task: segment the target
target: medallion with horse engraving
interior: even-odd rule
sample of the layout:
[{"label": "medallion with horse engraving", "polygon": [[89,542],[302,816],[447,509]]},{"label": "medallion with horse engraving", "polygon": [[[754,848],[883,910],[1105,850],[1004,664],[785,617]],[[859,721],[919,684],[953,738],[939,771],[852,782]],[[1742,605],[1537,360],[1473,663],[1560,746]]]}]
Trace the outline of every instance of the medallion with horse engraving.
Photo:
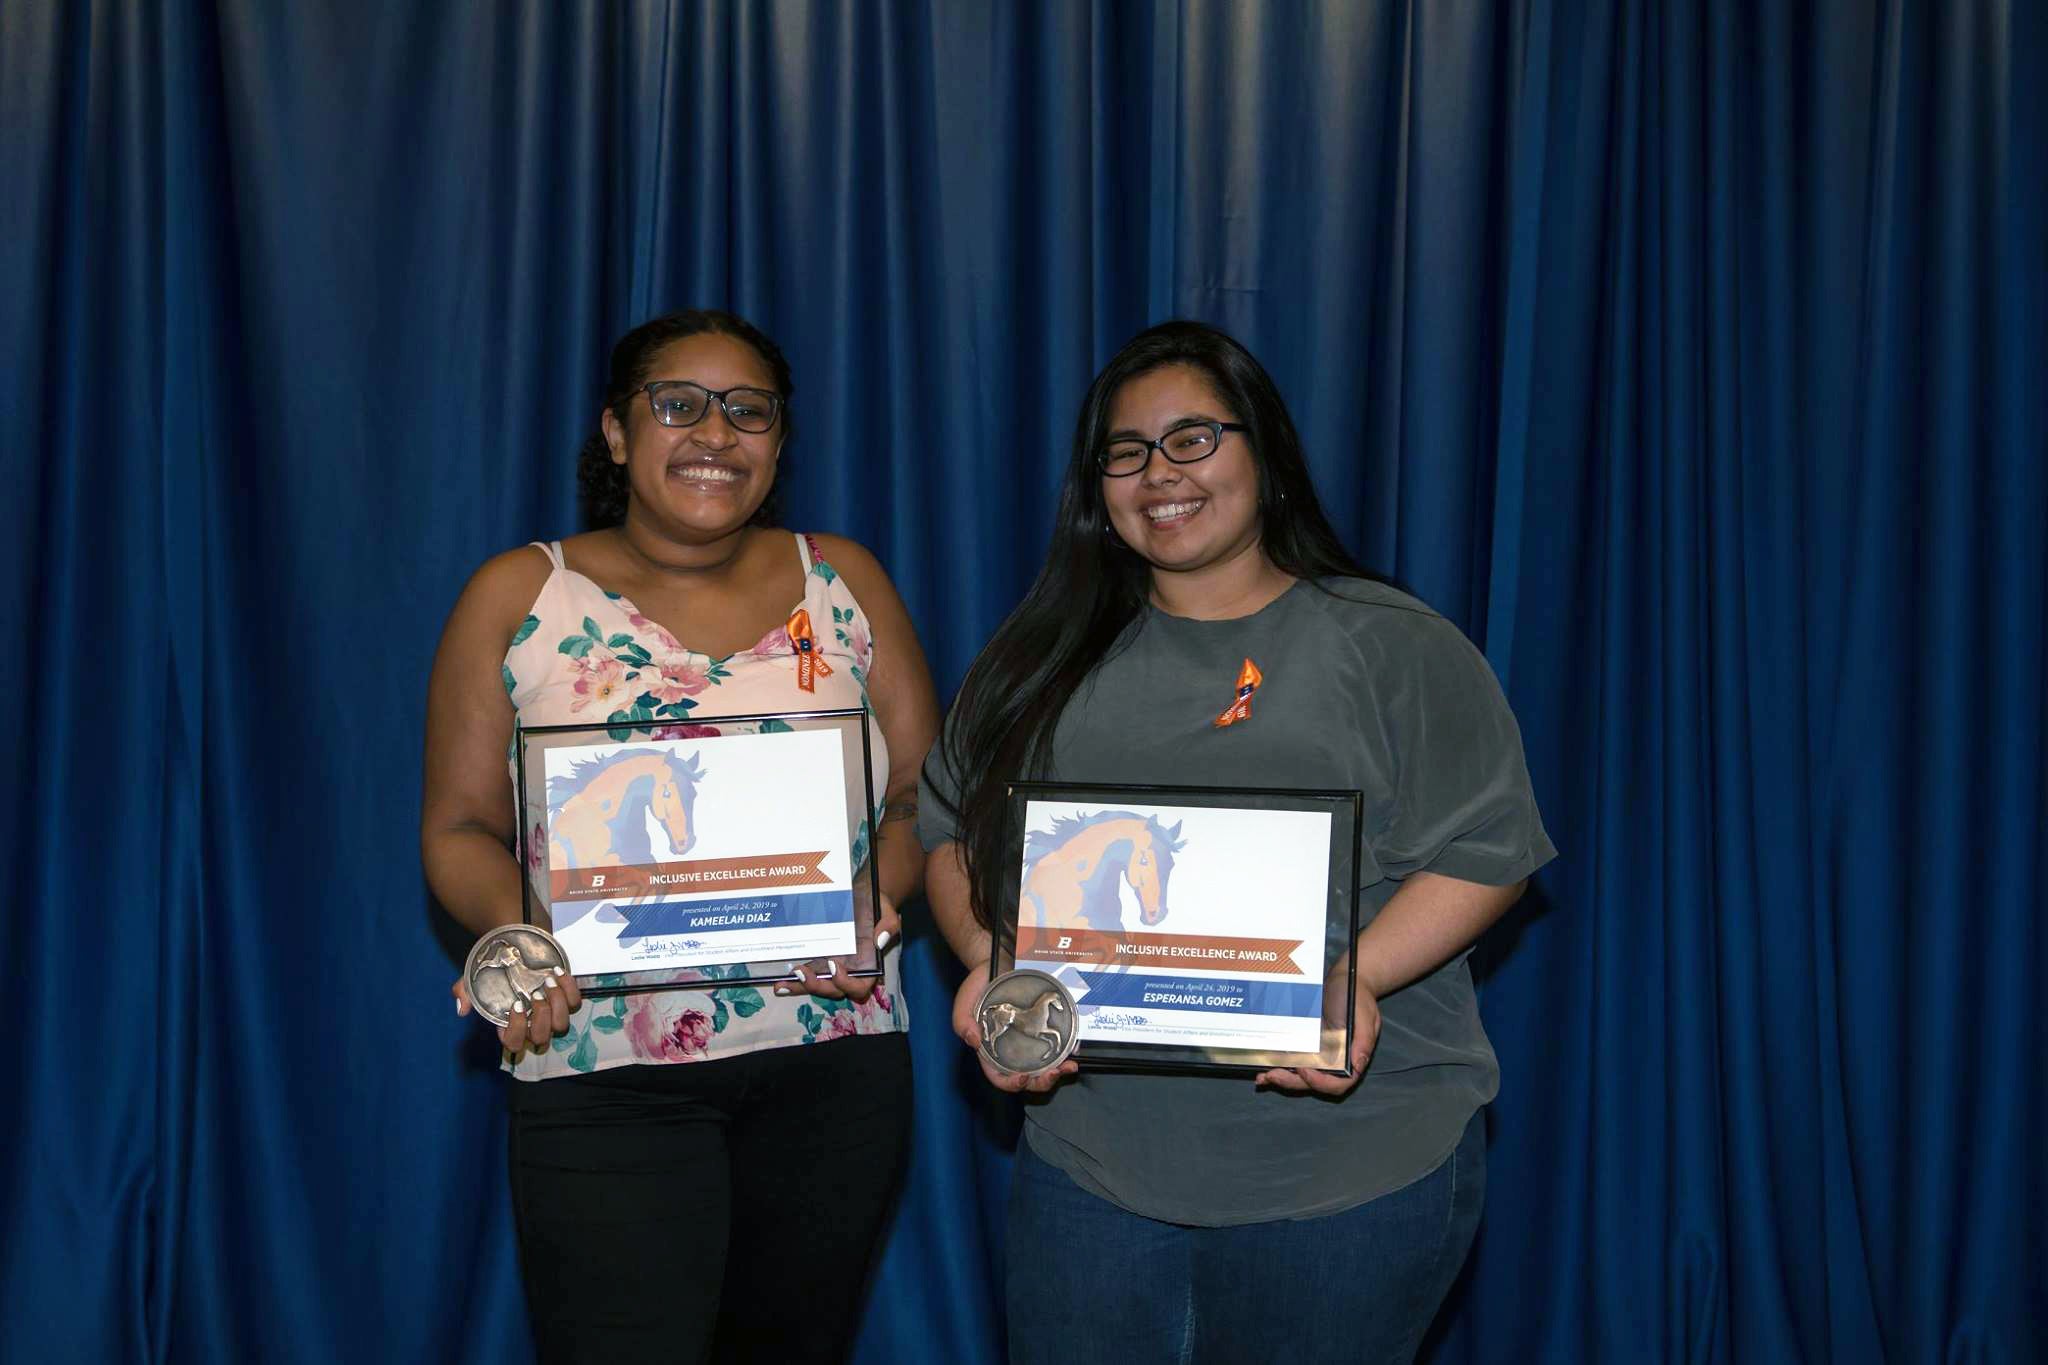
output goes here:
[{"label": "medallion with horse engraving", "polygon": [[982,995],[976,1012],[982,1036],[982,1052],[997,1069],[1016,1074],[1028,1074],[1057,1066],[1072,1053],[1077,1037],[1077,1019],[1073,997],[1061,983],[1047,973],[1026,969],[1003,974],[993,979]]},{"label": "medallion with horse engraving", "polygon": [[525,924],[501,925],[481,936],[473,946],[465,962],[464,979],[474,1010],[494,1026],[503,1027],[513,1012],[515,1002],[531,1010],[550,984],[550,973],[558,977],[569,973],[568,959],[559,941],[543,929]]}]

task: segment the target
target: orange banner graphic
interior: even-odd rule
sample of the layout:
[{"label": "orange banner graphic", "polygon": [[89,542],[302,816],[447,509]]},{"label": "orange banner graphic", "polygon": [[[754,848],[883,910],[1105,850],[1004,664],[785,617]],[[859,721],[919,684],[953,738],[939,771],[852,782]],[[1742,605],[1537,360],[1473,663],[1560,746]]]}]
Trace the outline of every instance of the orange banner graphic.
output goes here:
[{"label": "orange banner graphic", "polygon": [[550,869],[550,902],[719,891],[738,893],[758,890],[830,884],[831,879],[818,868],[827,851],[805,852],[577,869]]},{"label": "orange banner graphic", "polygon": [[1302,972],[1290,955],[1302,946],[1302,940],[1135,932],[1127,933],[1085,929],[1019,926],[1015,955],[1019,960],[1073,962],[1095,965],[1202,967],[1223,970],[1299,976]]}]

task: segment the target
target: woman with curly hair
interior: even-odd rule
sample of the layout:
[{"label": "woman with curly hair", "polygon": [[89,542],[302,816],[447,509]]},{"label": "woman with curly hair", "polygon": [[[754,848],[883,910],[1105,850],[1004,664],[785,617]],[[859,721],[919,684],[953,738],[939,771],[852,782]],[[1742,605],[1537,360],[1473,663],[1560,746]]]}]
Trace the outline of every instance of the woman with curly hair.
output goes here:
[{"label": "woman with curly hair", "polygon": [[[910,1064],[898,972],[899,904],[921,888],[923,860],[912,829],[918,770],[938,724],[930,675],[902,603],[879,563],[851,540],[775,529],[772,494],[793,430],[791,369],[771,339],[731,313],[697,309],[649,320],[616,342],[599,428],[581,452],[579,474],[595,531],[498,555],[478,569],[448,618],[429,687],[422,853],[431,889],[459,922],[477,933],[522,919],[521,869],[511,851],[516,811],[505,762],[515,725],[603,722],[654,695],[663,705],[691,701],[688,719],[868,705],[876,721],[870,775],[885,804],[848,834],[857,848],[870,833],[882,894],[875,925],[883,977],[856,980],[834,962],[816,962],[770,992],[675,989],[586,1002],[567,977],[499,1031],[510,1075],[511,1183],[529,1309],[543,1359],[830,1360],[844,1355],[877,1239],[902,1171],[908,1133]],[[788,624],[802,608],[824,661],[804,691]]]}]

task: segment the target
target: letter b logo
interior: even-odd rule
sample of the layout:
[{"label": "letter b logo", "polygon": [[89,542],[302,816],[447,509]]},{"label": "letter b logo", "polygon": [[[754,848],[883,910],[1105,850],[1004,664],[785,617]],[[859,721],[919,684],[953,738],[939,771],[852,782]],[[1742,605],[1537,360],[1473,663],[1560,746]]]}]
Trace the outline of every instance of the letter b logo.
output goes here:
[{"label": "letter b logo", "polygon": [[1070,947],[1073,941],[1071,936],[1067,935],[1061,935],[1057,944],[1057,949],[1065,949]]},{"label": "letter b logo", "polygon": [[593,889],[603,887],[606,880],[605,874],[596,874],[591,877],[590,885]]}]

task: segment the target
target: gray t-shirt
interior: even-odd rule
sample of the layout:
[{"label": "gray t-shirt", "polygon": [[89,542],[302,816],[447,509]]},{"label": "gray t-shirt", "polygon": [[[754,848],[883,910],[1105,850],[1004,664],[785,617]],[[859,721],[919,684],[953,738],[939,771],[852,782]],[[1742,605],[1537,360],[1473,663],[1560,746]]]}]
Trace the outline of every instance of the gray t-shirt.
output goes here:
[{"label": "gray t-shirt", "polygon": [[[1188,620],[1148,608],[1064,711],[1055,734],[1051,781],[1355,789],[1364,793],[1361,917],[1368,922],[1417,869],[1495,886],[1519,881],[1556,855],[1536,812],[1517,727],[1487,663],[1456,628],[1414,598],[1367,580],[1297,583],[1253,616],[1223,621]],[[1423,1177],[1454,1149],[1470,1116],[1496,1093],[1498,1074],[1463,956],[1382,1001],[1383,1029],[1364,1079],[1341,1101],[1256,1091],[1249,1079],[1083,1071],[1026,1111],[1032,1149],[1088,1189],[1132,1212],[1168,1222],[1214,1226],[1321,1215],[1350,1208]],[[919,831],[927,849],[957,837],[950,799],[959,789],[941,744],[925,765]],[[1248,723],[1215,728],[1247,656],[1263,671]]]}]

